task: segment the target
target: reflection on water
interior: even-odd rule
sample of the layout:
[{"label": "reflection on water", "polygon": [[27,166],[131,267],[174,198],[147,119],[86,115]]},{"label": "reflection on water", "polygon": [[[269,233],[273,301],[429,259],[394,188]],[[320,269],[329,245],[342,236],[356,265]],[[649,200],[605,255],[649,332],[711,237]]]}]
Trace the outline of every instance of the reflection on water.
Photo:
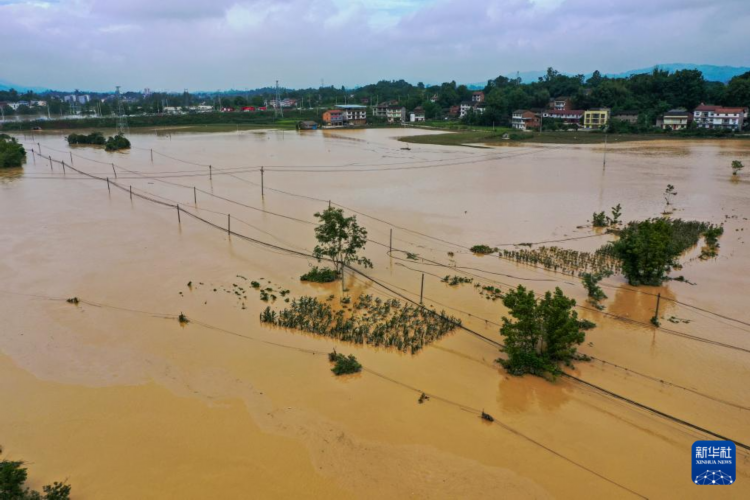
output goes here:
[{"label": "reflection on water", "polygon": [[23,177],[24,171],[22,167],[17,168],[8,168],[0,169],[0,184],[8,183],[19,179]]}]

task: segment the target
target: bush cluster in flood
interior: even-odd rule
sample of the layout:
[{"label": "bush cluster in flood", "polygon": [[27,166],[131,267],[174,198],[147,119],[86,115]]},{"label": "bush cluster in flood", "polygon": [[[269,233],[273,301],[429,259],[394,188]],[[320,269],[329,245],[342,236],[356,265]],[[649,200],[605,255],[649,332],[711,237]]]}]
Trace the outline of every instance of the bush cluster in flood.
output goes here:
[{"label": "bush cluster in flood", "polygon": [[480,245],[475,245],[470,248],[470,251],[476,254],[482,255],[486,255],[491,254],[499,250],[498,248],[494,248],[484,244],[478,244]]},{"label": "bush cluster in flood", "polygon": [[67,138],[69,145],[103,145],[107,151],[114,151],[124,149],[129,149],[131,146],[130,141],[120,134],[105,139],[104,135],[100,132],[93,132],[90,134],[70,134]]},{"label": "bush cluster in flood", "polygon": [[299,280],[303,281],[319,283],[327,283],[335,281],[339,277],[339,273],[332,269],[327,267],[318,268],[317,266],[313,266],[309,272],[301,276]]},{"label": "bush cluster in flood", "polygon": [[644,285],[659,286],[667,277],[672,268],[678,265],[677,258],[684,252],[697,244],[702,235],[708,234],[707,239],[715,242],[722,231],[710,223],[695,221],[672,220],[664,218],[656,218],[637,222],[631,222],[620,232],[618,241],[608,245],[622,262],[622,271],[631,285]]},{"label": "bush cluster in flood", "polygon": [[335,310],[328,304],[320,301],[316,298],[305,296],[293,300],[288,308],[276,312],[267,307],[260,315],[260,321],[282,327],[296,329],[348,342],[393,348],[414,354],[425,346],[452,331],[461,324],[460,319],[422,307],[404,304],[395,299],[384,300],[367,295],[361,295],[354,303],[349,314],[344,310]]},{"label": "bush cluster in flood", "polygon": [[362,370],[362,366],[358,361],[354,355],[347,356],[343,354],[337,353],[335,349],[329,354],[329,361],[335,364],[331,371],[338,376],[348,374],[357,373]]},{"label": "bush cluster in flood", "polygon": [[463,283],[472,283],[474,278],[468,278],[456,275],[451,276],[447,275],[441,279],[441,282],[445,283],[451,286],[456,286]]},{"label": "bush cluster in flood", "polygon": [[26,152],[24,147],[14,138],[6,134],[0,134],[0,168],[12,168],[21,167],[26,158]]}]

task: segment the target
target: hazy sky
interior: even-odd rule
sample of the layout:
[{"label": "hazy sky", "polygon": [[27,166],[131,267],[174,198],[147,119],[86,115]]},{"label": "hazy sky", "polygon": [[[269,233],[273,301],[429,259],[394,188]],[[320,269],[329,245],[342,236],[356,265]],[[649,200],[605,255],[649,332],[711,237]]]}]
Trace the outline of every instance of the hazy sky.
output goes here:
[{"label": "hazy sky", "polygon": [[279,79],[282,86],[296,87],[326,84],[354,86],[382,79],[402,78],[415,82],[474,82],[513,72],[544,69],[549,66],[568,72],[616,72],[664,63],[682,62],[741,66],[750,64],[750,0],[108,0],[0,0],[0,79],[23,85],[106,90],[120,84],[127,89],[207,90],[266,86]]}]

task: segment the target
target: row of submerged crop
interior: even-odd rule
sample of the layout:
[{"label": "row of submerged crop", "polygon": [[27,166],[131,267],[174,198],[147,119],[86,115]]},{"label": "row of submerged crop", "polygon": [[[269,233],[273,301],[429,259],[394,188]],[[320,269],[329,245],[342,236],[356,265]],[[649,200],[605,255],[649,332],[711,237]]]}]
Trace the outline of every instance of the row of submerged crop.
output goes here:
[{"label": "row of submerged crop", "polygon": [[402,303],[395,299],[384,300],[367,294],[359,297],[354,303],[350,312],[343,309],[336,310],[330,305],[312,297],[304,296],[297,299],[293,299],[289,307],[277,312],[268,307],[260,315],[261,322],[268,323],[281,327],[299,330],[348,342],[393,348],[403,352],[414,354],[430,343],[439,339],[461,325],[460,319],[448,315],[443,311],[439,313],[425,307]]},{"label": "row of submerged crop", "polygon": [[502,250],[501,257],[523,264],[540,265],[547,269],[575,276],[583,272],[608,272],[612,273],[619,272],[621,268],[621,264],[609,245],[605,245],[593,252],[594,253],[561,248],[556,246],[547,247],[543,246],[535,249]]}]

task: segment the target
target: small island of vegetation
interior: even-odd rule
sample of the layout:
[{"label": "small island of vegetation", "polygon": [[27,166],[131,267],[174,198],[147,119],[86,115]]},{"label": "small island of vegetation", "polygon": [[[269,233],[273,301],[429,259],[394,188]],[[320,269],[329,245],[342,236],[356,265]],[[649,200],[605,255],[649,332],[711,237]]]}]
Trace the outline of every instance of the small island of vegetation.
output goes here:
[{"label": "small island of vegetation", "polygon": [[0,134],[0,168],[14,168],[21,167],[26,158],[26,152],[24,147],[14,138],[6,134]]},{"label": "small island of vegetation", "polygon": [[104,135],[100,132],[93,132],[90,134],[70,134],[67,138],[69,145],[86,145],[105,146],[105,151],[115,151],[125,149],[129,149],[131,146],[130,141],[122,135],[118,134],[105,139]]}]

